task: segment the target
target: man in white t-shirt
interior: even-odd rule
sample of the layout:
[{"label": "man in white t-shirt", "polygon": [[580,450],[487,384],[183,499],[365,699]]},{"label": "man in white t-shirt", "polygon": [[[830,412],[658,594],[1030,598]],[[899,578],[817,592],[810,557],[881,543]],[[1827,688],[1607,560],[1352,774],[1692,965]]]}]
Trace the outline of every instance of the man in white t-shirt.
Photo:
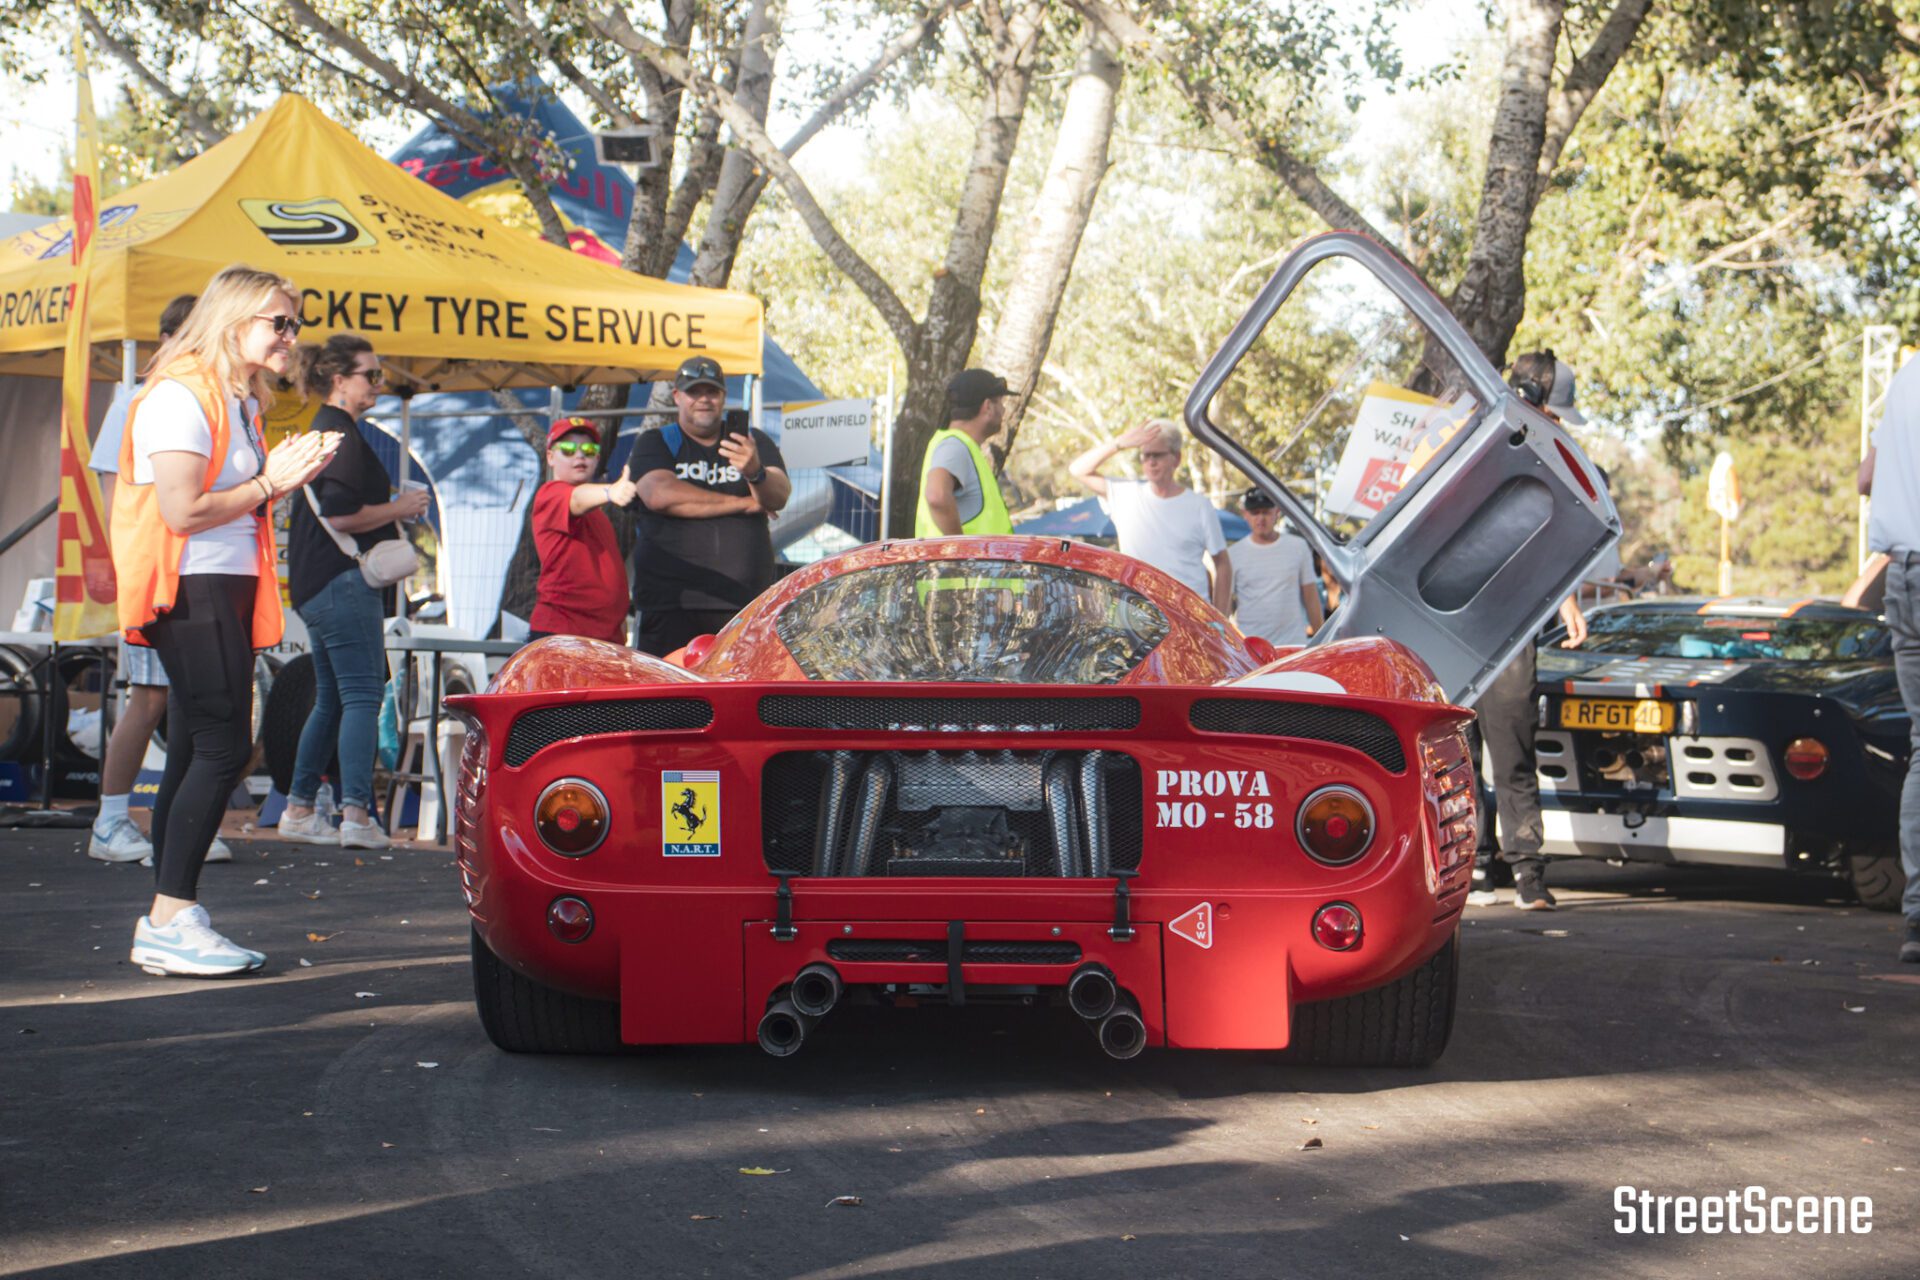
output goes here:
[{"label": "man in white t-shirt", "polygon": [[[127,700],[107,744],[102,767],[102,799],[89,841],[89,857],[108,862],[143,861],[151,857],[152,846],[129,816],[130,795],[149,742],[166,710],[169,682],[155,649],[124,644],[120,645],[118,674],[128,685]],[[118,479],[121,448],[129,406],[136,388],[123,383],[116,386],[114,397],[91,449],[89,467],[99,475],[104,510],[111,511],[113,488]],[[159,339],[163,343],[184,324],[197,298],[184,294],[172,301],[161,315]],[[208,862],[232,861],[231,850],[216,837],[208,854]]]},{"label": "man in white t-shirt", "polygon": [[[1233,572],[1218,514],[1210,500],[1176,480],[1183,441],[1181,429],[1170,420],[1151,420],[1083,453],[1069,465],[1074,479],[1100,497],[1115,526],[1121,552],[1150,564],[1182,582],[1224,614],[1232,610]],[[1122,449],[1140,449],[1142,479],[1107,479],[1098,469]]]},{"label": "man in white t-shirt", "polygon": [[1301,646],[1324,622],[1312,552],[1305,540],[1294,534],[1280,532],[1278,506],[1270,495],[1256,485],[1242,497],[1242,509],[1251,529],[1250,536],[1232,545],[1229,551],[1237,600],[1235,620],[1243,633],[1262,638],[1278,646]]}]

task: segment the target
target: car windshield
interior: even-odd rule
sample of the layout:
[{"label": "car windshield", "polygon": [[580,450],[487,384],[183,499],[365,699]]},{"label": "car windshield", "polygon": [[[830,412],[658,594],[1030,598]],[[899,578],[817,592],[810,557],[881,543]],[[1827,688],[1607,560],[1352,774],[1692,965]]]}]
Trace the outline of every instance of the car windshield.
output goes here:
[{"label": "car windshield", "polygon": [[908,562],[854,571],[826,579],[789,602],[775,621],[780,639],[810,679],[829,680],[998,682],[1102,685],[1123,680],[1167,634],[1170,626],[1164,614],[1142,595],[1095,574],[1052,565],[985,559]]},{"label": "car windshield", "polygon": [[1582,650],[1653,657],[1735,660],[1827,661],[1880,657],[1891,652],[1886,626],[1873,618],[1814,618],[1713,614],[1625,608],[1597,611],[1588,617],[1589,633]]}]

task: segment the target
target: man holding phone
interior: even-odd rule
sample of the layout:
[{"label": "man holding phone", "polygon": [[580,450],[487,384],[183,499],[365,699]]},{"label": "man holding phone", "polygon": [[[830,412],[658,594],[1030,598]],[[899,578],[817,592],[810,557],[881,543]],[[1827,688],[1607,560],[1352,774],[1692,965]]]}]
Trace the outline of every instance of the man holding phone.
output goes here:
[{"label": "man holding phone", "polygon": [[766,434],[726,415],[723,371],[711,357],[694,357],[681,364],[673,384],[677,420],[640,436],[628,460],[627,474],[635,483],[640,504],[634,553],[635,602],[640,614],[636,648],[664,657],[699,635],[714,633],[775,579],[769,520],[787,503],[792,488],[777,446]]}]

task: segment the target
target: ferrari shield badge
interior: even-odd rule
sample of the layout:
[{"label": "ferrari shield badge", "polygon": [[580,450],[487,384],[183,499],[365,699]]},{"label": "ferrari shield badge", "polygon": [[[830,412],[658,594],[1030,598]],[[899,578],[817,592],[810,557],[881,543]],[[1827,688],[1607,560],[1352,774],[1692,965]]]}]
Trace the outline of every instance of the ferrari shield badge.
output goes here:
[{"label": "ferrari shield badge", "polygon": [[720,853],[720,781],[718,771],[662,771],[662,853],[668,857],[718,857]]}]

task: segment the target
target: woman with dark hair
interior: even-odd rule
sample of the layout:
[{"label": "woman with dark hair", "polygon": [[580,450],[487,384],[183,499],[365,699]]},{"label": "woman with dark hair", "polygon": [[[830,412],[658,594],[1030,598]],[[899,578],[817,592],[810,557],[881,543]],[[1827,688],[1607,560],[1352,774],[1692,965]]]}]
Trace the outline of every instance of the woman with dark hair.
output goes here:
[{"label": "woman with dark hair", "polygon": [[298,288],[279,275],[235,265],[215,275],[180,329],[160,347],[129,410],[112,510],[110,541],[118,583],[117,616],[126,641],[157,650],[169,681],[169,749],[151,826],[157,894],[136,927],[130,961],[150,973],[208,977],[229,976],[260,968],[266,957],[217,934],[197,897],[197,876],[250,754],[254,651],[278,644],[283,630],[269,513],[273,500],[296,491],[327,462],[339,439],[325,431],[297,437],[266,451],[258,415],[271,401],[270,377],[284,371],[301,324]]},{"label": "woman with dark hair", "polygon": [[[311,425],[312,432],[339,433],[344,443],[292,506],[288,542],[290,601],[308,627],[316,680],[314,705],[300,737],[288,803],[277,830],[284,837],[304,842],[367,849],[388,848],[388,835],[371,820],[372,776],[385,671],[382,625],[390,594],[368,584],[356,555],[398,535],[396,522],[423,515],[429,503],[425,490],[411,490],[393,498],[390,477],[356,422],[377,400],[385,379],[377,354],[365,337],[338,333],[319,346],[299,350],[295,383],[305,395],[325,399]],[[342,823],[337,831],[314,809],[320,774],[338,750]]]}]

